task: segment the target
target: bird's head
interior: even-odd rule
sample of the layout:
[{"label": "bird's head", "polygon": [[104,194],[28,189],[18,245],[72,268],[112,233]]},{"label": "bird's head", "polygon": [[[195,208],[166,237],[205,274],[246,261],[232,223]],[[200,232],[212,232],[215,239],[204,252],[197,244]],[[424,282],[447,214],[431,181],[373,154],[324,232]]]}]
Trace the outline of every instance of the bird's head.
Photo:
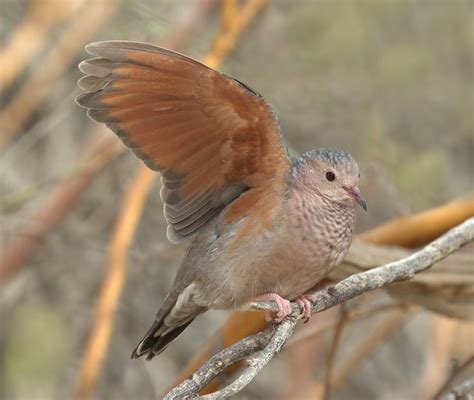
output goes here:
[{"label": "bird's head", "polygon": [[367,207],[366,203],[362,196],[358,186],[360,174],[358,165],[351,155],[342,150],[330,148],[314,150],[306,153],[296,160],[294,167],[299,179],[304,185],[330,200],[339,203],[351,203],[353,199],[367,212]]}]

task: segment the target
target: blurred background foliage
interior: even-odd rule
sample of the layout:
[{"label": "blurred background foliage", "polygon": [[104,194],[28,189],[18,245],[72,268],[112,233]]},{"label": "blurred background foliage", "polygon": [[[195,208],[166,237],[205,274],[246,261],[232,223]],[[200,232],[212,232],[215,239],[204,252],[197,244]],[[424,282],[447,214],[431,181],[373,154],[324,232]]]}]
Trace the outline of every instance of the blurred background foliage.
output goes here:
[{"label": "blurred background foliage", "polygon": [[[362,187],[371,212],[359,216],[358,232],[374,226],[389,218],[428,208],[474,191],[473,167],[474,147],[473,95],[474,2],[470,0],[279,0],[270,2],[220,69],[256,89],[275,107],[290,146],[299,152],[322,146],[341,147],[353,153],[362,168]],[[105,166],[58,228],[48,235],[35,257],[0,291],[0,397],[7,399],[58,399],[71,398],[79,362],[91,323],[93,305],[104,271],[105,250],[117,215],[123,191],[140,163],[127,151]],[[194,354],[225,318],[225,313],[213,312],[197,320],[172,347],[151,363],[129,360],[128,355],[149,324],[174,275],[185,247],[167,243],[157,181],[128,257],[129,275],[116,317],[114,333],[97,392],[97,399],[155,398],[169,386],[187,360]],[[37,87],[47,93],[15,133],[14,138],[1,151],[0,210],[2,243],[28,228],[33,213],[41,208],[52,186],[74,174],[88,134],[95,127],[73,100],[78,93],[76,82],[81,75],[75,66],[87,55],[80,50],[65,64],[63,74]],[[208,7],[193,32],[183,42],[181,51],[200,59],[209,49],[220,26],[218,5],[210,1],[172,0],[105,1],[1,0],[0,38],[3,49],[27,17],[34,36],[42,35],[36,52],[24,71],[2,88],[1,103],[3,111],[13,102],[23,84],[38,74],[45,74],[43,60],[72,24],[89,25],[89,8],[111,8],[97,29],[76,38],[81,48],[87,41],[111,39],[139,40],[160,44],[197,7]],[[433,319],[428,313],[420,313],[399,331],[348,380],[334,398],[417,398],[417,379],[422,372]],[[280,356],[239,398],[275,398],[285,384],[275,378],[286,372],[285,355]],[[5,114],[1,121],[1,131],[15,120],[15,114]],[[452,354],[474,352],[460,343]]]}]

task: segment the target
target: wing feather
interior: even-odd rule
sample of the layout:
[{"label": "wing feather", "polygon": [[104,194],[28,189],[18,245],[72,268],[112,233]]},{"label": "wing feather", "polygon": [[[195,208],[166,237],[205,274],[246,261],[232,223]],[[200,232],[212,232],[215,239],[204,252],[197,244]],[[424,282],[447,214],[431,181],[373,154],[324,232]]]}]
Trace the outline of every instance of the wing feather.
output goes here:
[{"label": "wing feather", "polygon": [[[207,222],[228,205],[225,217],[227,221],[244,216],[254,201],[261,199],[284,175],[291,163],[275,115],[270,107],[259,94],[240,82],[224,75],[184,55],[148,44],[121,41],[91,43],[86,49],[94,58],[81,62],[79,68],[85,75],[77,83],[84,92],[75,99],[79,105],[87,108],[90,119],[106,124],[149,168],[161,172],[163,187],[160,193],[164,203],[164,214],[168,222],[168,237],[173,241],[185,240],[200,230]],[[239,196],[245,190],[245,196]]]}]

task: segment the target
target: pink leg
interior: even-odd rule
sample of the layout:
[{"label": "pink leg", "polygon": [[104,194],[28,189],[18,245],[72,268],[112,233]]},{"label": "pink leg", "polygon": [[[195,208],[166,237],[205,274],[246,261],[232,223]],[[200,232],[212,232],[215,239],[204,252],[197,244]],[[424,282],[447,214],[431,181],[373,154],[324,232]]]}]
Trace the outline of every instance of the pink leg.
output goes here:
[{"label": "pink leg", "polygon": [[[292,310],[290,302],[282,297],[275,293],[271,293],[262,295],[256,297],[256,301],[272,301],[276,303],[278,307],[278,311],[275,320],[277,322],[281,322],[287,315],[291,314]],[[265,319],[270,322],[272,319],[271,313],[268,310],[265,315]]]},{"label": "pink leg", "polygon": [[314,296],[310,295],[302,295],[304,296],[299,296],[295,301],[299,306],[302,311],[304,311],[305,319],[305,323],[306,322],[311,318],[312,314],[312,303],[314,300]]}]

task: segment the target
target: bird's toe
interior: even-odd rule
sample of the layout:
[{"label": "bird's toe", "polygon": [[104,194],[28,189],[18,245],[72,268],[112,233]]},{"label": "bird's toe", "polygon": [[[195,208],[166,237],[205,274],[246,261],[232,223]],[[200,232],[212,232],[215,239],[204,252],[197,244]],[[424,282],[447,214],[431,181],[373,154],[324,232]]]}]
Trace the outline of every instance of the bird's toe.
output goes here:
[{"label": "bird's toe", "polygon": [[296,302],[300,308],[301,311],[305,318],[305,323],[311,318],[312,314],[312,303],[313,297],[309,295],[303,295],[305,296],[301,296],[296,299]]}]

